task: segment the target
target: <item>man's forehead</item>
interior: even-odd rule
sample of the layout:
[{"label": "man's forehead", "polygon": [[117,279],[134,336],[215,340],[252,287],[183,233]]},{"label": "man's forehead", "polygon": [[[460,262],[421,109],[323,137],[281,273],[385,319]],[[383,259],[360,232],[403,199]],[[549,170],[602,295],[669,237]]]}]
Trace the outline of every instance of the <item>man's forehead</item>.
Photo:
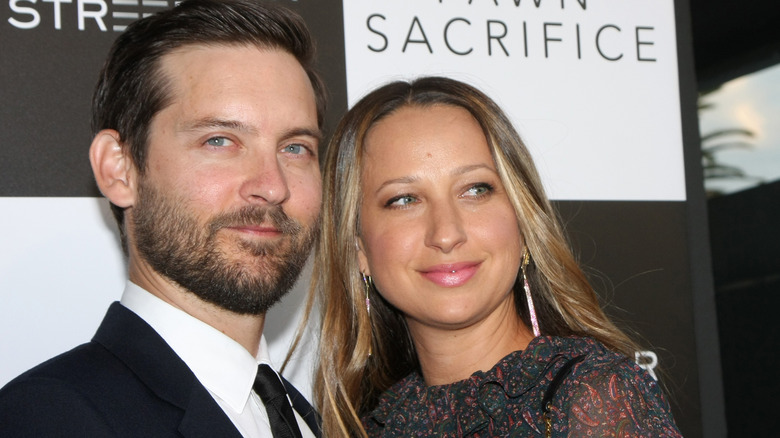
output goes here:
[{"label": "man's forehead", "polygon": [[160,80],[165,83],[166,103],[154,117],[157,122],[162,113],[174,111],[178,130],[217,124],[229,125],[238,123],[245,132],[257,128],[251,114],[265,113],[271,109],[273,114],[288,111],[287,120],[290,129],[313,132],[319,138],[319,129],[316,116],[316,98],[308,76],[298,61],[286,51],[277,48],[247,44],[190,44],[170,52],[162,59]]},{"label": "man's forehead", "polygon": [[[295,57],[288,51],[278,47],[264,44],[246,43],[231,43],[216,42],[212,43],[190,43],[172,49],[160,57],[159,64],[159,68],[165,71],[169,70],[180,60],[187,57],[191,54],[199,52],[203,53],[205,57],[210,58],[218,59],[223,55],[233,52],[237,49],[244,49],[258,51],[256,52],[267,54],[275,53],[288,55],[293,58]],[[302,67],[296,60],[298,66]]]},{"label": "man's forehead", "polygon": [[306,71],[294,56],[287,51],[279,48],[252,44],[189,44],[171,51],[161,58],[158,68],[160,80],[167,83],[169,98],[187,91],[217,90],[231,85],[251,88],[280,85],[287,90],[297,90],[302,86],[314,95],[313,87]]}]

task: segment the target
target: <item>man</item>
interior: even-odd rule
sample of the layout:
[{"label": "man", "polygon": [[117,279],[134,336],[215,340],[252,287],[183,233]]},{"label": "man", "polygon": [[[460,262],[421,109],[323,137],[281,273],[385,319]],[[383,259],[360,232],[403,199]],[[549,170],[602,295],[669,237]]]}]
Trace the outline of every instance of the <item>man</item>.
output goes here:
[{"label": "man", "polygon": [[135,22],[114,43],[97,85],[93,103],[93,140],[89,155],[99,189],[111,202],[128,259],[129,279],[120,303],[113,303],[92,341],[28,371],[0,390],[0,436],[201,436],[218,437],[319,436],[316,414],[301,395],[267,366],[269,356],[262,336],[265,312],[292,286],[306,260],[317,229],[321,189],[318,152],[324,108],[324,89],[312,67],[313,50],[310,36],[299,16],[285,9],[246,0],[187,0],[173,9]]}]

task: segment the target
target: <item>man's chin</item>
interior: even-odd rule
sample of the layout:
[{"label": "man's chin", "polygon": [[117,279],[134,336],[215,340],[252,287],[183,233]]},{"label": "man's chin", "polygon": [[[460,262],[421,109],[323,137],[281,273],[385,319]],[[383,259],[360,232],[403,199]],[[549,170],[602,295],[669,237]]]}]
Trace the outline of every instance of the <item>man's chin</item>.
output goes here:
[{"label": "man's chin", "polygon": [[235,233],[225,233],[217,243],[218,252],[227,260],[234,263],[245,261],[248,263],[263,263],[265,258],[276,259],[283,258],[286,253],[289,252],[290,242],[289,236],[281,236],[272,238]]}]

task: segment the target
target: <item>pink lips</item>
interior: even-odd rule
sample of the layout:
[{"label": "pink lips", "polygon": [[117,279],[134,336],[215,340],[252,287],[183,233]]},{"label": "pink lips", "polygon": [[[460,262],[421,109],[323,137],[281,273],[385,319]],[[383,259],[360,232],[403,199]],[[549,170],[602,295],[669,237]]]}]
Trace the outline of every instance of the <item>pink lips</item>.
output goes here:
[{"label": "pink lips", "polygon": [[479,269],[480,263],[470,262],[462,263],[438,265],[427,269],[421,273],[424,277],[436,284],[443,287],[456,287],[465,284]]},{"label": "pink lips", "polygon": [[275,237],[281,234],[279,230],[272,226],[258,226],[247,225],[243,226],[228,227],[230,229],[243,233],[260,236]]}]

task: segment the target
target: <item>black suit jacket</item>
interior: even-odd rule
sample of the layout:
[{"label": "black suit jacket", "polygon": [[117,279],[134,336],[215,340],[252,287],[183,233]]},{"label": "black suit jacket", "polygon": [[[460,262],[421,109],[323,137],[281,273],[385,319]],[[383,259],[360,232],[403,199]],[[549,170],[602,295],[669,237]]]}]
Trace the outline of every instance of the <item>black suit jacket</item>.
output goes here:
[{"label": "black suit jacket", "polygon": [[[187,366],[152,328],[134,313],[118,303],[113,302],[92,341],[43,363],[16,378],[0,390],[0,437],[58,436],[87,437],[117,436],[124,437],[242,437],[232,422]],[[320,436],[317,414],[301,394],[285,381],[295,408],[303,417],[316,436]]]}]

